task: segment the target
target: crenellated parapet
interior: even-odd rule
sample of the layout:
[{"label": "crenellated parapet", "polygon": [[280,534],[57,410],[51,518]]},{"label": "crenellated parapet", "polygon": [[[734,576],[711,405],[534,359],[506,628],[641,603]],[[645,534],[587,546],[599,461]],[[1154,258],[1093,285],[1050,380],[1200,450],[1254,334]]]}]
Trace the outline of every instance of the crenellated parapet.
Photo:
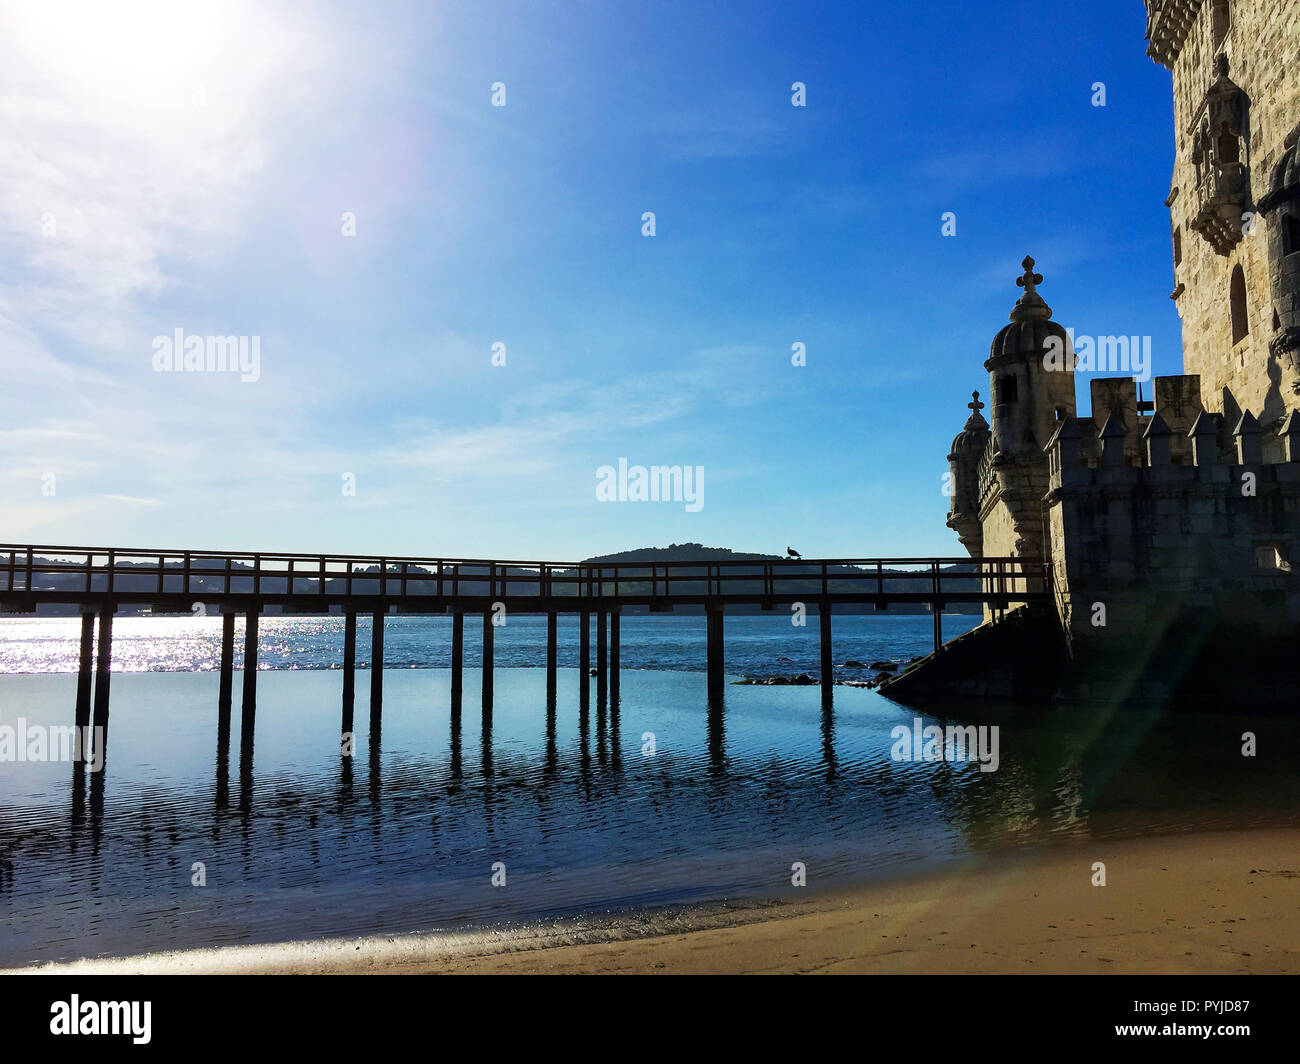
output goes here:
[{"label": "crenellated parapet", "polygon": [[[1044,500],[1059,612],[1074,649],[1110,646],[1174,623],[1195,628],[1198,618],[1275,636],[1300,625],[1300,582],[1292,565],[1300,565],[1300,415],[1293,411],[1266,426],[1248,409],[1230,417],[1201,407],[1194,378],[1157,379],[1155,409],[1138,414],[1136,402],[1109,409],[1094,402],[1092,418],[1064,418],[1046,447],[1051,477]],[[1160,398],[1174,395],[1179,401],[1161,406]]]},{"label": "crenellated parapet", "polygon": [[[1300,419],[1295,411],[1265,425],[1250,411],[1210,412],[1202,406],[1197,376],[1155,377],[1155,400],[1150,411],[1141,411],[1132,378],[1093,379],[1093,416],[1082,418],[1067,417],[1060,421],[1046,447],[1050,492],[1081,485],[1153,482],[1166,474],[1151,472],[1163,469],[1199,469],[1288,465],[1300,459]],[[1200,479],[1221,479],[1220,473],[1206,473]],[[1234,405],[1227,393],[1224,405]]]}]

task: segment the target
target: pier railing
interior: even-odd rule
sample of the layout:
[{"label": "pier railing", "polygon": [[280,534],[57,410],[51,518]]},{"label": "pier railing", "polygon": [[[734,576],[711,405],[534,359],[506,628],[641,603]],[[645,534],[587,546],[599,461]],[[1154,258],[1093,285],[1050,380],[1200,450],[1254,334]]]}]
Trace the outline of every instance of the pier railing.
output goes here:
[{"label": "pier railing", "polygon": [[[373,729],[382,707],[385,619],[388,612],[451,613],[451,696],[454,713],[459,713],[463,684],[464,623],[467,614],[482,612],[481,691],[485,714],[493,702],[493,650],[499,603],[514,611],[547,614],[547,702],[554,707],[557,688],[557,613],[577,613],[579,634],[579,699],[586,705],[589,674],[597,677],[597,701],[619,699],[619,618],[623,606],[643,606],[654,612],[698,604],[706,612],[706,661],[709,704],[719,704],[724,686],[724,613],[728,607],[757,604],[762,610],[803,601],[815,606],[820,628],[820,675],[824,699],[829,700],[834,679],[831,623],[837,607],[871,604],[879,611],[901,603],[923,603],[931,612],[935,653],[941,651],[943,610],[956,603],[981,603],[995,616],[1010,603],[1050,599],[1051,569],[1041,561],[1019,558],[728,559],[716,561],[566,562],[110,548],[0,544],[0,612],[29,613],[46,604],[76,604],[82,615],[75,723],[107,736],[114,617],[121,606],[146,605],[157,611],[189,613],[196,602],[220,607],[222,616],[218,719],[227,736],[233,700],[236,613],[244,613],[241,763],[250,758],[256,702],[259,616],[269,606],[291,613],[322,613],[336,608],[344,613],[342,730],[352,733],[358,614],[371,612],[370,707]],[[594,617],[597,632],[596,665],[591,669],[590,622]]]},{"label": "pier railing", "polygon": [[863,558],[592,563],[554,561],[140,549],[0,544],[0,600],[10,612],[49,602],[146,604],[187,611],[193,602],[233,605],[254,602],[306,609],[335,606],[383,604],[419,612],[504,602],[516,609],[572,611],[626,605],[668,609],[679,604],[753,604],[771,606],[805,600],[845,603],[1007,604],[1050,596],[1051,566],[1034,558]]}]

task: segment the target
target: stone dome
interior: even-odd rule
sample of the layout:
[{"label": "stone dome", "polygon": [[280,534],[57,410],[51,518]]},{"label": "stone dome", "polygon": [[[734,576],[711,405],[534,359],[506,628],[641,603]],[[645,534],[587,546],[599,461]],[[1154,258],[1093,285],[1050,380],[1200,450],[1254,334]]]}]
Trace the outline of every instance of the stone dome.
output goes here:
[{"label": "stone dome", "polygon": [[1010,314],[1010,323],[999,331],[991,343],[987,369],[996,361],[1039,354],[1044,351],[1048,338],[1055,337],[1063,344],[1063,350],[1068,350],[1068,337],[1063,327],[1051,320],[1052,310],[1037,292],[1036,285],[1042,283],[1042,275],[1033,272],[1034,259],[1028,256],[1021,262],[1026,272],[1015,282],[1026,291],[1017,301]]},{"label": "stone dome", "polygon": [[972,411],[961,432],[953,439],[950,451],[950,458],[959,455],[982,454],[990,434],[990,427],[979,411],[985,405],[979,401],[979,392],[975,390],[972,394],[972,401],[968,406]]}]

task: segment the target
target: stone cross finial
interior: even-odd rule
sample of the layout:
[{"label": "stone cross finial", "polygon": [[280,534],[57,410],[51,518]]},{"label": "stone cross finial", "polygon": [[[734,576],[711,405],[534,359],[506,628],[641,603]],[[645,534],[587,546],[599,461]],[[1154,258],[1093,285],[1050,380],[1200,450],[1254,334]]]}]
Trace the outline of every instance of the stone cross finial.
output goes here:
[{"label": "stone cross finial", "polygon": [[967,405],[973,412],[977,413],[986,405],[979,401],[979,393],[977,390],[972,392],[973,401]]},{"label": "stone cross finial", "polygon": [[1036,290],[1035,286],[1043,282],[1043,275],[1032,272],[1035,261],[1032,257],[1026,256],[1022,262],[1026,272],[1016,280],[1017,286],[1025,288],[1026,295],[1033,295]]}]

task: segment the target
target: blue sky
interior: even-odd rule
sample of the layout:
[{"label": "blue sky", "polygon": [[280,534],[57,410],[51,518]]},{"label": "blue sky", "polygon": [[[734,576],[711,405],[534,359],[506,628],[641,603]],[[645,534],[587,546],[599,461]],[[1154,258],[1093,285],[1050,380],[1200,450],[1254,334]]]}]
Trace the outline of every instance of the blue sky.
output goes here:
[{"label": "blue sky", "polygon": [[[42,3],[7,3],[13,27],[0,46],[0,332],[0,485],[6,541],[564,559],[679,541],[814,556],[958,554],[940,481],[993,335],[1007,320],[1023,255],[1034,254],[1057,320],[1083,334],[1151,335],[1155,374],[1181,371],[1166,207],[1173,147],[1169,74],[1144,56],[1144,6],[1136,0],[1001,4],[615,3],[169,4]],[[630,463],[704,467],[704,505],[596,501],[596,470],[623,457]],[[261,375],[154,372],[152,340],[180,329],[189,335],[258,336]],[[793,82],[806,84],[806,108],[790,105]],[[957,236],[941,236],[943,212],[956,213]],[[807,366],[790,365],[794,342],[806,344]],[[655,212],[656,235],[642,236],[642,212]],[[1094,82],[1106,84],[1106,107],[1092,106]],[[495,82],[505,83],[505,107],[491,106]]]}]

